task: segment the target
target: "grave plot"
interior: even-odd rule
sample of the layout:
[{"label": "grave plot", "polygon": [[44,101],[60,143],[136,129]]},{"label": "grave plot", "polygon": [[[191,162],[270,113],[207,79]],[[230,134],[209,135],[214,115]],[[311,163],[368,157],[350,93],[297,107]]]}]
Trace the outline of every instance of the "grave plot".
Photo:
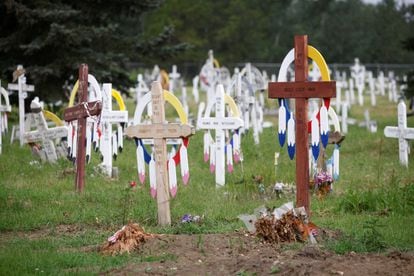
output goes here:
[{"label": "grave plot", "polygon": [[[72,156],[76,152],[76,170],[75,187],[77,192],[82,192],[84,187],[85,167],[85,163],[87,156],[87,146],[90,150],[92,128],[87,125],[87,118],[100,115],[102,108],[102,102],[98,100],[90,102],[88,102],[88,67],[86,64],[82,64],[79,69],[79,81],[78,79],[79,86],[78,99],[79,104],[67,108],[64,112],[64,120],[69,123],[68,147],[71,147]],[[73,96],[73,102],[75,97]],[[70,123],[76,121],[76,123]]]},{"label": "grave plot", "polygon": [[410,153],[409,140],[414,140],[414,128],[407,127],[407,114],[405,102],[401,101],[398,105],[398,127],[386,126],[384,130],[384,136],[391,138],[398,138],[399,146],[399,155],[400,163],[408,168],[408,154]]},{"label": "grave plot", "polygon": [[7,133],[8,129],[8,118],[7,114],[11,112],[11,106],[10,104],[8,92],[1,86],[1,81],[0,83],[0,155],[2,152],[2,136]]},{"label": "grave plot", "polygon": [[24,131],[22,131],[25,127],[25,121],[26,117],[24,100],[28,97],[28,92],[34,92],[35,86],[26,84],[25,70],[22,65],[18,65],[16,70],[13,73],[13,82],[17,81],[17,83],[8,83],[8,89],[11,93],[16,92],[18,93],[18,97],[19,101],[18,105],[19,107],[19,127],[13,126],[11,138],[11,143],[13,142],[15,137],[19,137],[18,138],[20,142],[20,146],[23,146],[24,142]]},{"label": "grave plot", "polygon": [[[216,185],[219,187],[225,185],[225,169],[226,163],[229,172],[233,172],[233,155],[237,163],[240,159],[240,137],[238,131],[243,125],[238,109],[233,99],[225,93],[223,85],[218,85],[216,89],[216,95],[214,101],[210,101],[207,105],[205,112],[203,112],[204,108],[204,104],[200,106],[199,113],[200,117],[198,120],[197,125],[198,129],[205,129],[204,140],[204,161],[206,162],[210,159],[210,172],[215,172]],[[225,104],[228,104],[230,108],[232,117],[226,114]],[[215,138],[214,141],[210,133],[211,129],[215,131]],[[215,106],[215,117],[211,117],[213,106]],[[232,139],[228,133],[231,129],[233,132]]]},{"label": "grave plot", "polygon": [[36,97],[31,103],[30,107],[31,109],[33,122],[32,125],[35,129],[24,132],[24,142],[30,145],[33,152],[39,156],[44,161],[55,163],[58,159],[66,156],[66,144],[62,143],[62,139],[68,137],[68,127],[64,126],[63,122],[55,115],[53,113],[47,112],[47,117],[52,118],[56,125],[55,127],[49,127],[46,121],[46,117],[38,97]]},{"label": "grave plot", "polygon": [[[158,225],[170,225],[171,223],[169,190],[173,197],[177,194],[177,189],[176,166],[180,164],[183,181],[186,185],[189,179],[188,159],[187,155],[188,137],[194,134],[194,130],[191,126],[187,124],[187,118],[179,101],[172,93],[163,90],[160,82],[153,82],[150,95],[148,93],[138,107],[141,111],[136,112],[137,116],[138,124],[127,128],[125,134],[129,137],[136,139],[137,147],[137,166],[139,177],[142,183],[145,179],[145,163],[149,164],[150,185],[151,195],[157,198],[158,212]],[[180,118],[181,124],[171,123],[166,122],[164,107],[164,98],[175,108]],[[167,153],[167,138],[183,139],[178,153],[168,158]],[[140,124],[139,119],[144,109],[151,101],[153,113],[150,124]],[[153,139],[153,151],[151,156],[146,150],[141,139]]]},{"label": "grave plot", "polygon": [[[295,47],[287,55],[283,61],[279,73],[278,82],[274,83],[269,83],[269,98],[279,98],[280,107],[279,112],[279,141],[282,147],[284,145],[286,133],[288,137],[288,149],[289,155],[292,159],[296,151],[296,184],[297,188],[296,201],[296,207],[305,207],[308,214],[310,210],[309,199],[309,160],[308,151],[309,146],[308,137],[310,131],[313,156],[319,156],[319,138],[325,148],[328,142],[328,111],[330,103],[330,98],[335,96],[336,90],[335,82],[331,82],[327,65],[322,55],[314,48],[307,43],[307,36],[295,36]],[[308,57],[316,61],[321,71],[323,82],[307,82],[308,66]],[[316,117],[312,118],[310,125],[310,129],[308,125],[307,111],[309,98],[324,98],[321,109]],[[295,82],[280,82],[285,78],[288,65],[294,61],[295,65]],[[289,98],[295,98],[295,116],[288,108],[284,100]]]}]

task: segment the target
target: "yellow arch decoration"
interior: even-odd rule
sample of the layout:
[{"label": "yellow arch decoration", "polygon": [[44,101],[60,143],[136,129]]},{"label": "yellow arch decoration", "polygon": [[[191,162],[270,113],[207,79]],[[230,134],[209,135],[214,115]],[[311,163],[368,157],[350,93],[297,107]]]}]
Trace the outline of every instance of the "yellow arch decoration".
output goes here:
[{"label": "yellow arch decoration", "polygon": [[220,64],[218,60],[214,58],[213,63],[216,68],[220,68]]},{"label": "yellow arch decoration", "polygon": [[[112,89],[111,93],[112,99],[113,97],[116,101],[120,110],[122,111],[126,110],[125,104],[121,95],[120,92],[114,89]],[[70,107],[74,105],[75,98],[79,87],[79,80],[77,80],[71,92],[68,106]]]},{"label": "yellow arch decoration", "polygon": [[315,61],[318,66],[318,67],[320,70],[323,82],[324,81],[330,81],[330,77],[328,68],[327,64],[325,60],[319,51],[315,48],[309,45],[308,46],[308,57]]},{"label": "yellow arch decoration", "polygon": [[43,110],[43,112],[45,119],[51,120],[53,122],[58,126],[63,126],[64,124],[63,122],[58,116],[51,112],[46,110]]},{"label": "yellow arch decoration", "polygon": [[227,94],[224,94],[224,101],[229,105],[231,112],[234,118],[235,117],[240,117],[239,109],[238,109],[236,104],[233,98]]},{"label": "yellow arch decoration", "polygon": [[166,90],[163,90],[164,97],[166,101],[172,105],[177,112],[180,120],[182,124],[186,124],[188,123],[188,119],[186,115],[183,107],[181,103],[177,97],[172,93]]}]

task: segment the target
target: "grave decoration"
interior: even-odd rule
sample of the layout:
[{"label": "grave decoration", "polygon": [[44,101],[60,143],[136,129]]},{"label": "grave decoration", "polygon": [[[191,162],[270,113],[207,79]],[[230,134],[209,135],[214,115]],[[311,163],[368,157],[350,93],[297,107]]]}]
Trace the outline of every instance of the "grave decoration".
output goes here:
[{"label": "grave decoration", "polygon": [[408,155],[410,150],[408,140],[414,140],[414,128],[407,127],[406,106],[404,101],[400,101],[398,105],[398,126],[396,127],[386,126],[384,130],[384,136],[391,138],[398,138],[399,142],[399,155],[400,163],[408,168]]},{"label": "grave decoration", "polygon": [[[32,146],[32,150],[34,146],[37,152],[43,161],[48,161],[52,163],[55,163],[59,157],[64,157],[65,151],[62,147],[62,145],[58,145],[58,152],[54,142],[56,140],[60,142],[59,140],[68,136],[68,129],[59,118],[55,117],[54,121],[56,122],[57,126],[52,128],[51,129],[48,125],[43,111],[43,107],[39,101],[38,96],[31,102],[30,106],[34,123],[35,130],[24,132],[24,142]],[[36,143],[41,143],[40,148]],[[50,115],[47,117],[51,117]]]},{"label": "grave decoration", "polygon": [[[0,155],[2,152],[2,138],[3,134],[7,133],[8,129],[8,120],[7,113],[11,112],[11,106],[10,104],[8,92],[1,86],[1,81],[0,84]],[[4,103],[2,103],[2,98],[4,101]]]},{"label": "grave decoration", "polygon": [[[187,118],[184,113],[183,107],[177,98],[171,93],[162,89],[160,82],[152,82],[151,94],[146,94],[143,99],[139,104],[140,111],[135,113],[139,115],[142,114],[144,108],[151,101],[153,113],[151,119],[151,124],[139,124],[129,127],[125,130],[125,134],[129,137],[136,139],[137,147],[137,163],[139,178],[142,183],[145,179],[145,163],[149,164],[150,183],[152,196],[157,197],[158,213],[158,223],[161,225],[171,225],[169,197],[168,189],[173,197],[177,191],[176,165],[181,164],[181,172],[184,184],[188,182],[189,176],[188,160],[187,155],[188,137],[195,133],[193,127],[187,124]],[[164,99],[168,102],[173,105],[180,118],[181,124],[165,122]],[[183,139],[180,148],[176,154],[167,160],[167,138]],[[141,139],[153,139],[153,153],[150,155],[146,150]]]},{"label": "grave decoration", "polygon": [[17,131],[19,131],[20,146],[23,146],[24,142],[24,137],[23,139],[24,134],[25,124],[25,106],[24,101],[28,96],[27,92],[34,92],[35,86],[26,84],[25,70],[22,65],[18,65],[16,70],[13,73],[13,82],[17,81],[17,85],[16,83],[9,83],[8,88],[11,92],[16,91],[18,92],[19,106],[19,128],[14,128],[12,135],[13,137],[17,136]]},{"label": "grave decoration", "polygon": [[[214,100],[210,101],[207,105],[204,115],[198,121],[196,126],[200,129],[205,129],[204,140],[204,161],[207,162],[210,158],[210,171],[215,173],[216,184],[220,187],[225,185],[225,164],[227,163],[228,172],[233,172],[233,155],[236,162],[240,161],[240,138],[237,130],[243,126],[243,121],[239,118],[240,116],[237,106],[232,98],[226,94],[225,94],[223,85],[218,84],[216,90],[216,94]],[[233,130],[234,132],[231,139],[226,139],[225,133],[229,130]],[[228,104],[230,108],[232,117],[226,116],[225,104]],[[215,142],[211,136],[210,130],[215,130]],[[203,114],[204,104],[200,105],[199,114]],[[215,117],[211,117],[213,105],[215,106]]]},{"label": "grave decoration", "polygon": [[[288,147],[288,152],[292,159],[297,146],[296,156],[296,177],[297,193],[296,204],[298,208],[304,206],[309,215],[309,188],[308,133],[311,132],[311,137],[313,156],[317,159],[319,152],[319,135],[324,148],[328,142],[328,111],[330,103],[330,98],[335,96],[336,89],[335,82],[331,82],[327,65],[321,54],[314,48],[307,43],[307,35],[303,36],[295,36],[295,48],[290,51],[283,61],[279,73],[279,82],[273,83],[269,83],[269,98],[279,98],[280,105],[279,114],[279,141],[282,147],[285,139],[287,123]],[[320,111],[308,125],[307,110],[308,98],[324,98]],[[314,60],[320,69],[323,81],[317,82],[307,82],[308,64],[308,57]],[[295,63],[295,82],[280,82],[282,77],[287,75],[285,74],[289,64],[294,61]],[[295,98],[295,119],[285,103],[285,100],[289,98]]]},{"label": "grave decoration", "polygon": [[[79,102],[76,106],[68,107],[64,112],[64,120],[68,122],[77,121],[77,124],[71,124],[73,129],[69,128],[68,143],[69,145],[69,137],[73,139],[77,138],[76,167],[76,172],[75,187],[78,192],[82,192],[84,187],[85,164],[86,154],[86,146],[85,139],[87,142],[87,118],[93,116],[100,116],[102,105],[101,101],[88,102],[88,66],[85,64],[81,64],[79,70],[79,91],[78,96]],[[74,135],[70,132],[77,133]]]}]

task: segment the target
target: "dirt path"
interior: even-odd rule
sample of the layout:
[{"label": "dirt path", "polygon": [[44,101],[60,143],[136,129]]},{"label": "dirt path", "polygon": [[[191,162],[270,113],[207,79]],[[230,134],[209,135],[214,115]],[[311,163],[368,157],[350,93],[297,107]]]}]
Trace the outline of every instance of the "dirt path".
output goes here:
[{"label": "dirt path", "polygon": [[236,233],[232,234],[175,235],[165,235],[147,242],[143,247],[141,252],[143,256],[158,256],[161,260],[128,265],[120,269],[108,271],[109,274],[122,275],[128,274],[169,275],[268,275],[272,274],[283,275],[414,275],[414,254],[394,252],[386,254],[358,254],[352,253],[345,255],[337,255],[331,252],[321,249],[317,246],[306,246],[298,250],[288,250],[262,243],[252,236]]}]

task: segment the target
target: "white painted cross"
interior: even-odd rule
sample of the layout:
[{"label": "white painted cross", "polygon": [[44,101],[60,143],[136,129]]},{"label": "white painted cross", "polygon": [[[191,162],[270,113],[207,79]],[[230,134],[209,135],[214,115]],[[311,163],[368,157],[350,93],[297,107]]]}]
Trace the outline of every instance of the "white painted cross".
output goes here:
[{"label": "white painted cross", "polygon": [[[236,117],[225,117],[225,105],[224,98],[225,94],[223,85],[219,84],[216,89],[215,102],[208,105],[206,111],[206,116],[200,119],[198,123],[198,128],[202,129],[211,130],[215,130],[215,152],[211,152],[211,156],[215,161],[215,174],[216,184],[219,186],[225,186],[225,130],[235,130],[243,126],[243,122],[240,118]],[[211,106],[215,103],[215,118],[209,116],[211,110]]]},{"label": "white painted cross", "polygon": [[414,128],[407,128],[406,106],[404,102],[400,101],[398,105],[398,127],[394,127],[386,126],[384,130],[384,136],[392,138],[398,138],[399,142],[399,155],[400,163],[408,168],[408,157],[409,149],[408,140],[414,140]]},{"label": "white painted cross", "polygon": [[58,155],[57,157],[55,146],[53,141],[54,139],[67,137],[68,133],[68,128],[65,126],[58,126],[53,128],[49,128],[44,117],[41,104],[39,103],[39,99],[36,97],[31,103],[30,107],[32,112],[36,128],[38,129],[24,133],[24,137],[23,138],[25,143],[29,143],[42,142],[45,154],[48,161],[53,163],[57,161]]},{"label": "white painted cross", "polygon": [[[7,91],[2,87],[1,86],[1,81],[0,83],[0,155],[2,152],[2,137],[3,133],[6,133],[8,128],[7,124],[8,124],[7,120],[7,116],[6,112],[11,112],[11,106],[9,101],[9,97]],[[5,102],[4,106],[2,103],[2,98],[4,98]]]},{"label": "white painted cross", "polygon": [[100,150],[103,157],[103,161],[100,165],[105,173],[110,177],[114,177],[112,163],[113,153],[118,149],[113,146],[117,146],[119,142],[122,142],[123,137],[122,130],[122,126],[118,125],[118,131],[117,135],[113,136],[112,131],[112,124],[125,123],[128,121],[128,111],[112,111],[112,84],[106,82],[103,86],[102,97],[103,103],[101,115],[102,134],[100,142]]},{"label": "white painted cross", "polygon": [[372,133],[376,133],[377,131],[377,123],[375,120],[371,120],[370,117],[369,111],[367,108],[364,112],[364,122],[359,123],[359,126],[367,128],[368,131]]},{"label": "white painted cross", "polygon": [[180,77],[180,75],[177,70],[177,66],[175,65],[172,66],[172,71],[169,75],[170,80],[169,83],[169,91],[173,93],[174,93],[175,90],[173,89],[177,89],[178,84],[178,80]]},{"label": "white painted cross", "polygon": [[[23,146],[24,142],[23,135],[24,137],[25,121],[25,112],[24,101],[27,97],[27,92],[34,92],[35,88],[33,85],[27,85],[26,82],[26,78],[23,72],[18,78],[18,83],[16,84],[12,83],[8,85],[8,90],[13,91],[18,91],[19,107],[19,130],[20,130],[19,134],[20,146]],[[23,68],[20,64],[17,68],[17,70],[23,70]]]},{"label": "white painted cross", "polygon": [[198,104],[199,100],[199,92],[198,88],[199,80],[199,76],[195,76],[193,79],[193,88],[192,92],[194,97],[195,103]]},{"label": "white painted cross", "polygon": [[138,74],[137,77],[137,85],[135,89],[136,95],[136,103],[137,105],[139,101],[145,93],[149,92],[149,89],[143,78],[142,74]]},{"label": "white painted cross", "polygon": [[151,92],[152,103],[153,109],[152,124],[143,124],[131,126],[126,129],[125,133],[128,137],[141,138],[154,138],[154,149],[155,171],[158,212],[158,225],[171,225],[171,220],[169,198],[169,172],[167,168],[167,153],[166,138],[172,138],[187,137],[194,134],[194,129],[189,124],[184,124],[166,123],[165,118],[164,101],[163,90],[160,82],[153,82]]}]

